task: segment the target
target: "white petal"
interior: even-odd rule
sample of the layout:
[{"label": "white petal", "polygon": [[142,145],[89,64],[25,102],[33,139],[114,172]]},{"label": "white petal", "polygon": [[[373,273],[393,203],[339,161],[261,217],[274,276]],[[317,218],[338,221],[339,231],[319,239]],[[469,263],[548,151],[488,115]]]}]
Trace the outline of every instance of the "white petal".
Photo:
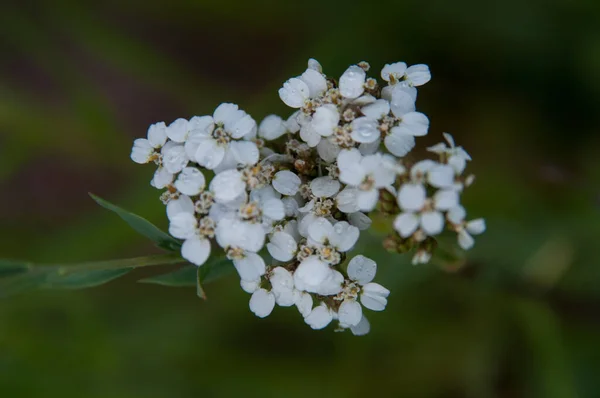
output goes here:
[{"label": "white petal", "polygon": [[320,142],[322,137],[314,128],[311,123],[301,126],[300,137],[308,146],[312,148],[317,146]]},{"label": "white petal", "polygon": [[198,122],[197,124],[200,128],[195,129],[190,132],[184,146],[187,155],[190,160],[195,160],[196,153],[200,145],[204,144],[205,140],[212,139],[212,132],[214,129],[214,124],[212,124],[212,117],[206,116],[205,122],[206,120],[210,123],[202,129]]},{"label": "white petal", "polygon": [[379,138],[374,141],[370,143],[362,143],[359,145],[359,149],[360,153],[364,156],[375,154],[379,149],[381,143],[381,139]]},{"label": "white petal", "polygon": [[189,161],[183,145],[173,145],[168,148],[163,146],[163,165],[169,172],[174,174],[179,172],[184,168],[185,168]]},{"label": "white petal", "polygon": [[372,143],[379,139],[381,135],[379,128],[379,122],[366,116],[365,116],[354,119],[352,122],[352,131],[351,135],[353,140],[360,143]]},{"label": "white petal", "polygon": [[243,290],[248,293],[253,293],[260,288],[260,284],[261,280],[259,279],[248,281],[241,279],[240,280],[240,285]]},{"label": "white petal", "polygon": [[444,190],[440,190],[435,193],[433,198],[435,205],[436,210],[442,210],[444,211],[449,210],[455,207],[459,204],[459,196],[457,192],[453,190]]},{"label": "white petal", "polygon": [[300,178],[294,173],[288,170],[283,170],[276,173],[273,179],[272,185],[275,190],[283,195],[292,196],[296,194],[301,184]]},{"label": "white petal", "polygon": [[239,139],[243,137],[252,138],[256,136],[256,132],[257,128],[256,121],[249,115],[244,112],[244,116],[234,123],[228,131],[234,139]]},{"label": "white petal", "polygon": [[275,298],[273,294],[264,289],[257,289],[252,295],[249,304],[250,309],[256,316],[260,318],[264,318],[268,316],[273,311],[275,304]]},{"label": "white petal", "polygon": [[295,240],[292,236],[285,232],[275,232],[270,238],[269,242],[267,245],[267,249],[270,255],[276,260],[284,262],[290,261],[295,255],[297,251],[297,244]]},{"label": "white petal", "polygon": [[309,98],[310,92],[308,85],[302,80],[298,78],[292,78],[284,83],[283,87],[279,89],[279,95],[282,101],[288,106],[292,108],[301,108],[304,104],[305,100]]},{"label": "white petal", "polygon": [[300,235],[304,237],[308,237],[308,229],[311,224],[318,218],[317,216],[311,213],[308,213],[301,219],[298,225],[298,230]]},{"label": "white petal", "polygon": [[221,103],[215,110],[213,114],[213,118],[216,123],[221,123],[228,130],[239,120],[246,114],[239,109],[238,105],[230,103]]},{"label": "white petal", "polygon": [[406,183],[408,184],[403,184],[398,194],[398,203],[400,207],[404,210],[409,211],[419,211],[424,206],[426,198],[426,191],[422,184],[414,184]]},{"label": "white petal", "polygon": [[351,225],[355,226],[360,230],[366,230],[371,226],[372,222],[372,220],[365,214],[361,212],[355,212],[348,214],[348,220]]},{"label": "white petal", "polygon": [[357,203],[361,211],[369,212],[373,210],[376,206],[379,199],[379,191],[376,189],[372,189],[367,191],[359,190],[357,196]]},{"label": "white petal", "polygon": [[466,216],[466,211],[463,206],[457,205],[448,211],[447,216],[448,220],[452,223],[457,225],[461,224],[464,220]]},{"label": "white petal", "polygon": [[329,236],[329,242],[341,252],[345,252],[351,249],[356,243],[359,237],[360,233],[358,228],[351,225],[348,222],[342,221],[337,223],[333,226],[333,230]]},{"label": "white petal", "polygon": [[194,116],[189,120],[188,125],[188,129],[190,132],[188,136],[188,140],[194,131],[198,130],[206,132],[209,128],[210,130],[214,120],[211,116]]},{"label": "white petal", "polygon": [[276,192],[274,188],[269,185],[263,186],[263,187],[252,190],[250,194],[250,200],[258,202],[264,202],[270,199],[278,199],[282,196],[277,192]]},{"label": "white petal", "polygon": [[462,229],[461,229],[458,234],[458,242],[460,247],[465,250],[468,250],[472,248],[474,244],[474,239],[466,230]]},{"label": "white petal", "polygon": [[352,299],[347,299],[343,301],[338,310],[338,318],[340,322],[344,324],[349,326],[353,326],[358,325],[362,317],[362,308],[359,303]]},{"label": "white petal", "polygon": [[339,191],[341,184],[336,180],[331,177],[327,176],[317,178],[311,181],[310,187],[313,194],[317,197],[331,197],[335,195]]},{"label": "white petal", "polygon": [[170,124],[166,130],[166,134],[168,138],[175,142],[180,143],[185,142],[188,136],[189,129],[188,128],[188,123],[187,119],[179,118]]},{"label": "white petal", "polygon": [[178,191],[186,195],[193,196],[197,195],[204,190],[205,186],[205,180],[204,176],[200,170],[194,167],[185,167],[179,175],[174,184]]},{"label": "white petal", "polygon": [[274,140],[284,135],[287,131],[286,126],[282,118],[276,115],[269,115],[261,122],[258,128],[258,135],[263,138],[267,140]]},{"label": "white petal", "polygon": [[406,88],[396,85],[391,91],[391,96],[390,107],[392,112],[396,117],[400,118],[409,113],[414,112],[416,108],[415,103],[415,98]]},{"label": "white petal", "polygon": [[135,162],[139,164],[145,164],[149,162],[151,157],[154,152],[154,149],[151,144],[147,139],[140,138],[135,140],[132,149],[130,157]]},{"label": "white petal", "polygon": [[312,310],[313,302],[311,295],[309,293],[303,292],[297,290],[294,292],[295,300],[295,304],[298,310],[303,317],[307,317]]},{"label": "white petal", "polygon": [[311,69],[316,70],[316,71],[321,73],[322,72],[322,68],[321,64],[315,59],[311,58],[308,61],[308,68]]},{"label": "white petal", "polygon": [[167,169],[163,167],[159,167],[156,171],[151,182],[152,186],[158,189],[162,189],[165,188],[173,182],[174,175],[167,170]]},{"label": "white petal", "polygon": [[390,103],[384,99],[379,99],[371,104],[365,106],[361,108],[361,112],[367,117],[371,119],[377,120],[383,117],[388,115],[390,111]]},{"label": "white petal", "polygon": [[301,76],[301,80],[305,82],[309,89],[309,95],[312,99],[320,95],[327,90],[327,83],[325,77],[319,72],[309,67]]},{"label": "white petal", "polygon": [[282,267],[276,267],[271,272],[270,280],[272,287],[272,292],[274,295],[277,304],[284,307],[292,306],[295,302],[293,277],[291,273]]},{"label": "white petal", "polygon": [[421,226],[423,230],[427,235],[432,236],[436,235],[442,232],[444,225],[444,220],[443,216],[440,212],[434,211],[430,211],[421,213]]},{"label": "white petal", "polygon": [[415,136],[423,136],[427,134],[429,126],[429,120],[426,115],[419,112],[411,112],[404,114],[401,118],[402,120],[398,127],[403,133]]},{"label": "white petal", "polygon": [[328,240],[334,229],[333,225],[326,219],[322,217],[319,217],[310,224],[308,228],[308,235],[313,241],[324,244],[326,240]]},{"label": "white petal", "polygon": [[257,163],[259,158],[259,152],[258,148],[254,142],[248,141],[232,141],[229,143],[229,147],[237,163],[245,166],[249,165],[253,165]]},{"label": "white petal", "polygon": [[403,62],[397,62],[392,64],[386,64],[381,71],[381,76],[383,80],[388,82],[391,80],[390,75],[393,75],[396,80],[401,79],[405,73],[407,68],[407,64]]},{"label": "white petal", "polygon": [[254,253],[246,253],[243,258],[233,260],[234,265],[239,274],[242,279],[250,281],[258,279],[261,276],[265,274],[266,269],[264,260],[258,254]]},{"label": "white petal", "polygon": [[339,122],[340,116],[336,106],[331,104],[321,105],[313,114],[313,118],[311,122],[312,128],[319,134],[324,137],[330,136]]},{"label": "white petal", "polygon": [[288,131],[293,134],[297,133],[300,129],[301,126],[298,122],[298,117],[301,113],[301,111],[295,111],[285,122],[285,126]]},{"label": "white petal", "polygon": [[211,138],[202,141],[199,145],[194,156],[195,159],[198,164],[212,170],[219,166],[223,160],[225,156],[225,147],[216,143],[218,142]]},{"label": "white petal", "polygon": [[394,222],[394,229],[399,233],[402,238],[406,238],[412,235],[417,229],[420,221],[418,216],[414,213],[400,213],[396,218]]},{"label": "white petal", "polygon": [[350,150],[342,150],[338,156],[337,161],[340,174],[339,178],[341,182],[354,186],[360,185],[363,181],[365,177],[365,172],[361,166],[361,162],[362,156],[358,149],[354,148]]},{"label": "white petal", "polygon": [[345,213],[353,213],[357,212],[361,209],[358,204],[358,189],[349,187],[347,187],[337,195],[335,199],[337,208],[341,211]]},{"label": "white petal", "polygon": [[322,304],[311,311],[309,315],[305,317],[305,321],[312,329],[317,330],[325,328],[333,319],[333,315],[330,309],[324,304]]},{"label": "white petal", "polygon": [[159,148],[166,144],[167,137],[166,130],[167,128],[164,122],[160,122],[151,125],[148,130],[147,135],[149,143],[150,141],[151,146],[155,148]]},{"label": "white petal", "polygon": [[350,328],[352,333],[356,336],[362,336],[368,334],[370,331],[370,324],[367,318],[363,315],[360,321],[357,325]]},{"label": "white petal", "polygon": [[413,149],[415,145],[415,138],[411,135],[405,134],[398,130],[394,126],[391,133],[385,137],[384,142],[387,149],[394,155],[398,157],[402,157],[409,153]]},{"label": "white petal", "polygon": [[197,221],[195,217],[192,213],[183,212],[175,215],[170,219],[169,228],[169,233],[176,238],[181,239],[192,239],[195,235],[197,225]]},{"label": "white petal", "polygon": [[453,155],[455,156],[450,156],[448,160],[448,164],[452,167],[457,175],[463,174],[462,173],[466,167],[466,160],[463,156]]},{"label": "white petal", "polygon": [[327,264],[319,259],[317,256],[310,256],[302,261],[294,273],[294,284],[298,290],[306,291],[312,293],[317,293],[320,286],[330,275],[331,270]]},{"label": "white petal", "polygon": [[423,64],[417,64],[419,65],[414,65],[407,68],[406,73],[408,80],[412,85],[416,86],[420,86],[425,84],[431,80],[431,74],[428,66]]},{"label": "white petal", "polygon": [[277,221],[282,220],[285,216],[285,210],[283,202],[279,199],[273,198],[274,199],[269,199],[263,202],[261,206],[262,210],[264,216],[269,218],[271,220]]},{"label": "white petal", "polygon": [[316,293],[320,295],[326,296],[330,296],[339,294],[342,290],[342,285],[344,281],[344,276],[338,271],[330,270],[328,277],[322,282],[318,288]]},{"label": "white petal", "polygon": [[448,188],[452,186],[454,182],[454,171],[452,167],[448,165],[438,165],[429,170],[428,175],[428,182],[433,186],[439,188]]},{"label": "white petal", "polygon": [[366,257],[361,255],[357,255],[350,260],[347,269],[348,276],[353,280],[357,281],[360,285],[365,285],[373,280],[376,274],[377,268],[376,262]]},{"label": "white petal", "polygon": [[206,239],[197,237],[193,237],[193,238],[185,240],[183,244],[181,249],[181,253],[182,257],[190,262],[195,265],[199,266],[205,263],[208,258],[210,254],[211,249],[210,242]]},{"label": "white petal", "polygon": [[382,286],[376,283],[370,283],[362,287],[361,302],[366,308],[375,311],[381,311],[386,308],[387,302],[387,298],[391,292]]},{"label": "white petal", "polygon": [[216,201],[222,202],[226,202],[236,199],[245,189],[246,185],[242,178],[242,174],[236,170],[227,170],[216,175],[210,183],[210,190],[214,193]]},{"label": "white petal", "polygon": [[466,223],[466,230],[470,233],[476,235],[481,234],[486,231],[486,227],[485,220],[481,218],[470,221]]},{"label": "white petal", "polygon": [[426,174],[430,170],[440,164],[429,159],[425,159],[427,160],[420,161],[414,164],[411,169],[411,178],[414,180],[419,180],[423,178]]},{"label": "white petal", "polygon": [[194,214],[195,210],[194,204],[192,200],[188,196],[184,195],[180,195],[177,199],[171,200],[168,203],[166,207],[167,213],[169,220],[177,214],[182,213],[187,213]]},{"label": "white petal", "polygon": [[322,160],[328,163],[335,161],[341,149],[341,148],[329,140],[322,139],[317,146],[317,151]]},{"label": "white petal", "polygon": [[296,218],[300,214],[298,202],[293,198],[291,197],[286,197],[282,199],[282,201],[284,206],[285,216],[288,217],[292,217]]},{"label": "white petal", "polygon": [[348,68],[339,79],[339,86],[340,94],[344,97],[353,99],[358,97],[363,94],[364,90],[364,86],[366,75],[365,71],[357,65],[353,65]]}]

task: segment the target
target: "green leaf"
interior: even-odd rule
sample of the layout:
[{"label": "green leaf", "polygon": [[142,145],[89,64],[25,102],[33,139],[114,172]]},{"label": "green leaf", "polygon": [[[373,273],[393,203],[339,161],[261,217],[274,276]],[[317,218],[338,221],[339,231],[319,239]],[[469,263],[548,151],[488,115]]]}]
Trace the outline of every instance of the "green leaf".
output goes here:
[{"label": "green leaf", "polygon": [[166,250],[175,251],[180,250],[181,242],[167,234],[151,223],[142,217],[121,208],[89,192],[90,197],[96,201],[101,206],[115,213],[119,216],[133,228],[137,232],[153,241],[160,247]]},{"label": "green leaf", "polygon": [[100,270],[84,271],[63,275],[57,272],[50,274],[43,287],[52,288],[73,289],[77,289],[93,287],[101,285],[120,277],[130,272],[133,268],[127,268],[125,269],[114,269]]},{"label": "green leaf", "polygon": [[187,287],[196,286],[197,274],[199,267],[192,265],[188,265],[171,272],[154,276],[140,280],[139,283],[147,283],[173,287]]},{"label": "green leaf", "polygon": [[146,278],[139,281],[141,283],[149,283],[172,287],[189,287],[196,286],[198,296],[206,300],[206,295],[202,286],[233,273],[235,270],[231,261],[224,257],[216,257],[211,259],[206,263],[199,267],[192,265],[185,266],[174,271]]},{"label": "green leaf", "polygon": [[12,260],[0,259],[0,278],[8,277],[26,272],[30,269],[31,265],[30,263],[21,261]]}]

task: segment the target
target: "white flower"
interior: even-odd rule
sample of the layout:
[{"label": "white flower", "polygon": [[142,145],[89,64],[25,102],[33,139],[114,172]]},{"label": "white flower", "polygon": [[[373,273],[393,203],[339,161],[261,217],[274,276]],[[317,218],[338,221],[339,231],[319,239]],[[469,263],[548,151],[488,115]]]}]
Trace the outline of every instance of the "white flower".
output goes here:
[{"label": "white flower", "polygon": [[174,174],[170,173],[165,167],[159,166],[159,167],[154,174],[153,178],[150,185],[158,189],[163,189],[170,185],[173,182]]},{"label": "white flower", "polygon": [[449,146],[448,148],[445,143],[440,143],[431,147],[427,148],[428,151],[435,153],[439,155],[445,154],[447,157],[447,162],[455,171],[456,175],[460,175],[464,170],[466,166],[466,162],[471,160],[470,155],[461,147],[456,147],[453,137],[447,133],[443,133],[444,138],[448,142]]},{"label": "white flower", "polygon": [[314,131],[323,137],[327,137],[333,134],[335,126],[337,127],[340,119],[340,115],[336,106],[332,104],[326,104],[321,106],[317,109],[313,115],[311,122],[311,126]]},{"label": "white flower", "polygon": [[312,296],[306,292],[302,292],[298,290],[294,291],[295,304],[298,310],[303,317],[308,316],[312,310],[313,303]]},{"label": "white flower", "polygon": [[318,177],[311,181],[310,186],[312,194],[316,197],[327,198],[334,196],[339,190],[341,186],[339,182],[331,177],[328,176],[324,177]]},{"label": "white flower", "polygon": [[458,234],[458,242],[461,248],[468,250],[474,246],[474,239],[471,235],[479,235],[486,231],[486,224],[484,219],[480,218],[466,222],[465,223],[466,211],[462,206],[458,205],[448,210],[447,217],[448,221],[453,224]]},{"label": "white flower", "polygon": [[252,295],[249,303],[250,309],[256,316],[260,318],[264,318],[268,316],[273,311],[275,304],[275,297],[273,293],[268,291],[264,289],[257,289]]},{"label": "white flower", "polygon": [[325,328],[333,319],[333,311],[329,308],[323,303],[315,308],[305,317],[305,322],[313,329],[317,330]]},{"label": "white flower", "polygon": [[429,262],[431,258],[431,253],[426,250],[418,250],[415,254],[412,259],[412,264],[415,265],[421,264],[425,264]]},{"label": "white flower", "polygon": [[370,324],[367,318],[363,315],[361,319],[357,325],[353,326],[350,327],[352,333],[356,336],[362,336],[368,334],[370,331]]},{"label": "white flower", "polygon": [[184,240],[181,250],[182,257],[195,265],[199,266],[205,263],[211,253],[211,248],[209,240],[201,234],[200,226],[196,217],[186,206],[172,213],[173,214],[170,218],[169,233],[176,238]]},{"label": "white flower", "polygon": [[328,264],[321,260],[316,256],[309,256],[301,262],[294,273],[294,285],[298,290],[325,295],[334,295],[341,291],[341,284],[343,281],[343,275],[337,271],[330,268]]},{"label": "white flower", "polygon": [[407,183],[402,186],[397,197],[399,206],[404,211],[398,215],[394,222],[394,227],[401,237],[405,238],[411,236],[420,226],[425,233],[430,236],[437,235],[443,230],[444,224],[444,217],[441,211],[447,211],[458,204],[458,195],[456,191],[452,190],[440,190],[435,193],[428,208],[426,208],[427,200],[427,194],[425,188],[420,184]]},{"label": "white flower", "polygon": [[392,84],[396,84],[398,81],[409,86],[420,86],[426,84],[431,79],[431,75],[428,66],[423,64],[414,65],[408,68],[405,62],[398,62],[393,64],[386,64],[381,72],[382,79]]},{"label": "white flower", "polygon": [[283,87],[279,89],[279,95],[282,101],[291,108],[301,108],[307,99],[315,98],[322,94],[327,88],[327,82],[321,73],[309,67],[300,77],[290,79],[284,83]]},{"label": "white flower", "polygon": [[351,99],[358,98],[363,94],[364,90],[364,86],[366,78],[366,74],[363,69],[356,65],[352,65],[342,75],[339,80],[339,87],[340,93],[343,97]]},{"label": "white flower", "polygon": [[358,228],[351,225],[347,222],[343,221],[337,222],[333,226],[326,218],[320,217],[313,221],[308,228],[309,244],[318,246],[322,245],[331,247],[340,252],[345,252],[350,250],[357,242],[360,233]]},{"label": "white flower", "polygon": [[363,157],[358,149],[354,149],[341,151],[337,158],[337,162],[340,173],[340,181],[350,186],[356,187],[356,201],[360,210],[365,211],[370,211],[374,209],[379,197],[379,190],[389,186],[394,182],[396,174],[392,167],[388,166],[392,161],[386,158],[381,154],[370,155]]},{"label": "white flower", "polygon": [[138,164],[143,164],[148,163],[153,160],[154,157],[157,157],[158,151],[161,148],[165,145],[167,139],[166,130],[166,126],[164,122],[158,122],[160,123],[153,124],[148,128],[147,139],[142,138],[134,140],[134,143],[131,154],[131,159]]},{"label": "white flower", "polygon": [[167,142],[162,148],[161,152],[162,156],[162,165],[169,173],[176,174],[182,171],[187,165],[189,163],[189,159],[186,153],[183,145],[177,144],[173,142]]},{"label": "white flower", "polygon": [[258,135],[263,138],[267,140],[274,140],[284,135],[288,130],[285,123],[282,118],[276,115],[269,115],[261,122],[258,128]]},{"label": "white flower", "polygon": [[414,137],[419,136],[423,136],[427,134],[429,126],[429,120],[424,114],[417,112],[409,112],[402,115],[395,114],[400,121],[396,126],[392,127],[391,132],[384,138],[384,144],[389,151],[396,156],[401,157],[406,155],[414,147],[415,143]]},{"label": "white flower", "polygon": [[346,326],[357,326],[363,317],[362,308],[356,299],[355,290],[358,288],[361,292],[360,299],[362,304],[367,308],[376,311],[380,311],[384,309],[387,303],[387,297],[390,292],[378,284],[372,282],[377,270],[377,266],[374,261],[361,255],[357,255],[349,263],[347,269],[348,276],[352,282],[349,283],[343,293],[346,296],[339,308],[338,314],[340,323]]},{"label": "white flower", "polygon": [[272,184],[275,190],[283,195],[292,196],[296,194],[301,184],[300,178],[294,173],[288,170],[283,170],[276,173],[273,179]]},{"label": "white flower", "polygon": [[234,168],[237,164],[246,165],[253,165],[258,161],[259,153],[257,145],[249,140],[255,137],[257,128],[256,123],[252,117],[245,112],[239,109],[237,105],[228,103],[223,103],[216,108],[212,117],[199,118],[196,128],[190,132],[185,145],[187,154],[200,165],[209,169],[215,169],[220,166],[223,161],[229,157],[233,160],[229,166]]}]

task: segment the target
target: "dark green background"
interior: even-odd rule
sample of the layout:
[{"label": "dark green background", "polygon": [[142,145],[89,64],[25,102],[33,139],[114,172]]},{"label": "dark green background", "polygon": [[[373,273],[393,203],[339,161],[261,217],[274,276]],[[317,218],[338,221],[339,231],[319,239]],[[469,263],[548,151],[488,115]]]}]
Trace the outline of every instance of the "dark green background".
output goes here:
[{"label": "dark green background", "polygon": [[94,204],[86,194],[89,190],[165,226],[164,208],[148,183],[153,168],[139,166],[128,160],[132,139],[144,136],[149,123],[210,113],[221,101],[235,102],[259,119],[272,112],[288,115],[276,92],[284,80],[302,72],[309,57],[316,57],[329,75],[339,76],[349,64],[368,59],[376,76],[385,62],[428,63],[434,79],[419,91],[418,107],[431,118],[430,135],[418,141],[421,147],[440,141],[442,131],[450,131],[474,158],[469,169],[479,177],[463,199],[473,217],[486,216],[489,231],[478,239],[467,268],[459,273],[446,272],[432,265],[412,267],[404,257],[386,255],[373,240],[362,242],[366,254],[380,260],[378,280],[392,290],[387,311],[371,315],[372,333],[364,338],[309,329],[294,309],[278,309],[266,320],[257,319],[247,308],[248,298],[234,277],[207,286],[208,302],[198,300],[193,289],[135,284],[137,279],[165,269],[137,271],[108,285],[83,291],[39,291],[0,302],[0,397],[8,397],[345,397],[600,397],[600,250],[600,130],[600,3],[593,0],[417,1],[200,1],[127,2],[11,1],[0,4],[0,256],[46,262],[96,260],[149,254],[157,251],[112,214]]}]

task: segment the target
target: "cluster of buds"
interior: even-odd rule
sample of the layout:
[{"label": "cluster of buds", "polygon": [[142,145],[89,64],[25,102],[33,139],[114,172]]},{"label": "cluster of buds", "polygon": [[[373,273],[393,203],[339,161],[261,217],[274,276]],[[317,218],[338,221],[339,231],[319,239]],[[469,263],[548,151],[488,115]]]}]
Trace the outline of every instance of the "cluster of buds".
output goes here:
[{"label": "cluster of buds", "polygon": [[370,66],[365,62],[350,66],[337,81],[324,75],[318,62],[312,58],[302,75],[289,79],[278,92],[281,100],[295,111],[286,120],[270,114],[258,126],[253,118],[233,103],[220,104],[211,116],[198,116],[150,126],[147,139],[135,140],[131,158],[138,163],[155,163],[158,167],[150,184],[163,192],[160,199],[166,204],[170,235],[182,240],[181,256],[195,265],[202,266],[213,251],[220,248],[233,263],[241,279],[241,287],[251,295],[250,310],[260,317],[267,317],[276,306],[295,306],[310,327],[318,330],[337,320],[339,330],[350,329],[356,336],[368,333],[371,327],[362,310],[381,311],[386,307],[389,290],[374,281],[378,264],[364,255],[350,255],[362,231],[370,229],[372,212],[379,211],[388,216],[396,233],[384,242],[384,247],[398,251],[414,250],[413,264],[428,262],[435,247],[435,237],[445,229],[456,233],[460,247],[468,250],[474,243],[473,235],[486,230],[483,219],[466,221],[466,211],[460,204],[460,194],[474,181],[472,176],[462,177],[470,156],[445,133],[446,142],[427,148],[439,158],[409,164],[404,157],[414,148],[416,138],[428,134],[429,120],[424,114],[416,111],[417,88],[431,80],[427,65],[408,66],[402,62],[386,65],[381,72],[382,84],[366,75]]}]

